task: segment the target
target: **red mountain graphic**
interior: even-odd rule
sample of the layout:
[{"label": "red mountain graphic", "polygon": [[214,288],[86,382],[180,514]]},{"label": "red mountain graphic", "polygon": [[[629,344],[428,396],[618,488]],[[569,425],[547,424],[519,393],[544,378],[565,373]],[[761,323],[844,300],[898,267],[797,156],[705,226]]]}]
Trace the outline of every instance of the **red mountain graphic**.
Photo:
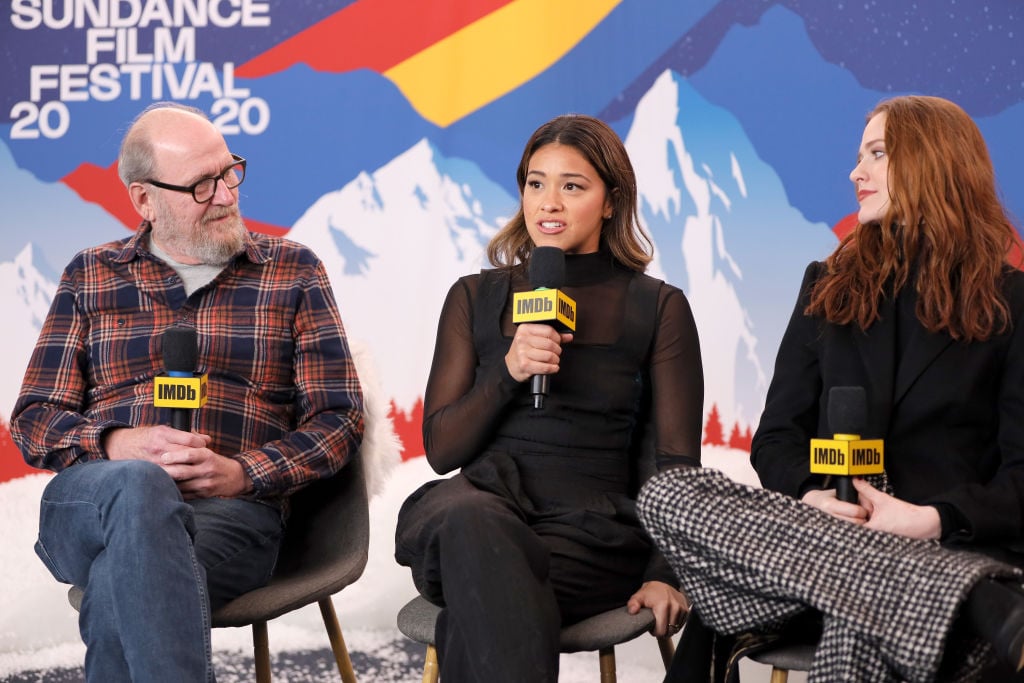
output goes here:
[{"label": "red mountain graphic", "polygon": [[[141,220],[131,203],[126,190],[118,176],[116,162],[105,168],[89,163],[83,163],[61,180],[84,200],[99,205],[129,229],[133,230],[137,228]],[[250,230],[270,235],[281,236],[288,232],[288,228],[278,226],[246,218],[245,223]]]}]

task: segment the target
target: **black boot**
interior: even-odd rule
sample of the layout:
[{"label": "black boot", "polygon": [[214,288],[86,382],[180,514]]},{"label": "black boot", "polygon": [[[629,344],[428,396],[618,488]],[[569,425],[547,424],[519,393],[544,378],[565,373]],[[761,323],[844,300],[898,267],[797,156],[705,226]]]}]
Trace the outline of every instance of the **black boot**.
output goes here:
[{"label": "black boot", "polygon": [[977,634],[992,644],[998,657],[1007,663],[1013,670],[1018,672],[1024,669],[1024,594],[1020,585],[992,579],[983,579],[974,586],[963,605],[962,612]]}]

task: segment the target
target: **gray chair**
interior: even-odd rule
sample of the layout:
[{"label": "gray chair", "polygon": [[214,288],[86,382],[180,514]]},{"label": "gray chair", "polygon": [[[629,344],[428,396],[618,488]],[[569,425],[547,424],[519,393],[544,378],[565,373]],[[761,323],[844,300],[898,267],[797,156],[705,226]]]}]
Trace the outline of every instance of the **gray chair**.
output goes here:
[{"label": "gray chair", "polygon": [[[632,615],[623,607],[599,614],[562,629],[560,635],[560,650],[566,653],[597,650],[599,654],[600,679],[602,683],[612,683],[616,682],[615,645],[627,642],[650,630],[656,620],[650,609],[642,609],[637,615]],[[399,611],[397,622],[399,630],[410,639],[427,645],[426,659],[422,679],[423,683],[438,683],[439,673],[435,643],[435,624],[441,608],[420,597],[415,597]],[[670,637],[664,636],[657,639],[664,665],[667,669],[674,653],[674,646]]]},{"label": "gray chair", "polygon": [[[367,490],[360,458],[356,457],[340,472],[330,479],[316,482],[291,496],[291,512],[274,576],[267,585],[243,594],[211,615],[213,627],[233,627],[252,626],[257,683],[270,683],[271,675],[267,621],[312,603],[318,603],[341,677],[345,683],[355,683],[355,676],[331,597],[360,577],[367,562],[369,537],[369,512]],[[80,607],[82,592],[77,586],[69,590],[69,600],[76,610]]]},{"label": "gray chair", "polygon": [[766,649],[748,655],[749,659],[772,667],[770,683],[787,683],[789,671],[809,671],[816,649],[816,645],[803,643],[791,643],[781,642]]}]

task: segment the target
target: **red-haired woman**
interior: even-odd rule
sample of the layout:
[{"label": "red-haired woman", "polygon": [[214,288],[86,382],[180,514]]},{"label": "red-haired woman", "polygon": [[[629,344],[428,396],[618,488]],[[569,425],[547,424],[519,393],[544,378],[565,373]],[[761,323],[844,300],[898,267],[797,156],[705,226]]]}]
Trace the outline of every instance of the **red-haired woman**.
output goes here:
[{"label": "red-haired woman", "polygon": [[[885,100],[869,115],[851,178],[859,201],[858,225],[825,262],[807,267],[798,302],[783,339],[751,456],[764,488],[759,491],[735,485],[712,472],[669,472],[648,484],[641,496],[642,518],[679,575],[702,621],[723,635],[788,628],[822,633],[810,677],[816,681],[974,680],[987,665],[989,680],[1005,680],[1024,665],[1024,597],[1019,589],[1024,556],[1024,276],[1007,257],[1017,246],[1017,234],[1000,202],[986,145],[975,123],[958,106],[941,98],[910,96]],[[854,503],[836,496],[836,481],[809,471],[809,439],[831,436],[828,401],[834,387],[861,387],[866,398],[862,435],[885,440],[885,474],[854,480]]]}]

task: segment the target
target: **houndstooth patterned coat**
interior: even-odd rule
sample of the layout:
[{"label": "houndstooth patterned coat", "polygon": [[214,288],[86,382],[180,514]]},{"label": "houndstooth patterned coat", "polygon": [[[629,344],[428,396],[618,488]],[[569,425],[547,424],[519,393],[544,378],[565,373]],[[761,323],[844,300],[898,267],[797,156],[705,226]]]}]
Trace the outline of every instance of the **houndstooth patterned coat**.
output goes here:
[{"label": "houndstooth patterned coat", "polygon": [[[967,635],[950,637],[960,604],[973,585],[983,577],[1018,577],[1019,570],[979,554],[943,549],[937,542],[916,540],[851,525],[783,494],[734,483],[719,471],[707,469],[673,469],[648,480],[637,501],[641,520],[681,580],[681,585],[709,627],[722,634],[776,629],[798,614],[813,608],[823,614],[823,630],[808,682],[969,680],[984,666],[992,651],[989,645]],[[944,659],[947,644],[958,653]]]}]

